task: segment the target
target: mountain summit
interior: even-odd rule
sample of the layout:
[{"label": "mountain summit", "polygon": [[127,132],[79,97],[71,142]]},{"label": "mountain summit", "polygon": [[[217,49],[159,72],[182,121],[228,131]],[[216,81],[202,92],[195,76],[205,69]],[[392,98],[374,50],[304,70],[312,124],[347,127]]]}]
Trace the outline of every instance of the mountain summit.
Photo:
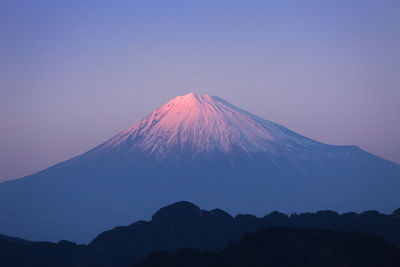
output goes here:
[{"label": "mountain summit", "polygon": [[276,129],[266,127],[249,114],[216,97],[212,97],[208,95],[198,95],[191,93],[183,96],[178,96],[122,133],[121,133],[99,148],[105,150],[116,147],[132,151],[139,150],[144,151],[158,159],[164,159],[169,156],[181,156],[186,151],[190,151],[194,157],[199,153],[216,151],[229,153],[235,150],[240,150],[246,153],[267,150],[270,142],[274,140]]},{"label": "mountain summit", "polygon": [[388,213],[400,206],[400,166],[366,152],[355,146],[333,146],[312,140],[275,123],[261,118],[232,105],[219,97],[191,93],[173,99],[126,130],[88,152],[39,172],[17,180],[0,183],[0,233],[35,240],[47,240],[56,241],[63,239],[86,242],[94,238],[95,234],[118,225],[123,225],[139,219],[147,219],[160,206],[183,200],[195,202],[208,209],[220,207],[232,214],[249,213],[260,215],[272,210],[287,212],[311,211],[325,209],[340,211],[355,211],[375,209]]},{"label": "mountain summit", "polygon": [[[301,153],[304,158],[317,160],[318,154],[317,149],[325,149],[327,145],[317,142],[295,133],[280,125],[263,119],[234,106],[219,97],[190,93],[186,95],[176,97],[123,132],[117,135],[91,152],[91,156],[100,153],[119,153],[140,154],[146,158],[150,158],[160,161],[192,160],[208,157],[212,154],[222,154],[231,159],[239,155],[243,157],[250,157],[255,154],[282,157],[286,156],[289,161],[294,153]],[[353,146],[347,146],[348,153],[357,148]]]}]

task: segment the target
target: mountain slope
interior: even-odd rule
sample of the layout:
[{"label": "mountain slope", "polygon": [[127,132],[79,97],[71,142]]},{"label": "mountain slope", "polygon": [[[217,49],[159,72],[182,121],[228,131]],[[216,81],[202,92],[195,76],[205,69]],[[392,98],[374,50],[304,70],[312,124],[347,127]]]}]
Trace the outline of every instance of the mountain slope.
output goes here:
[{"label": "mountain slope", "polygon": [[234,157],[249,158],[255,155],[266,156],[275,164],[277,158],[285,158],[295,163],[300,159],[294,154],[301,154],[304,160],[326,160],[327,156],[335,157],[336,150],[340,147],[340,152],[349,154],[358,148],[354,146],[332,146],[320,143],[295,133],[284,127],[275,123],[265,120],[232,105],[220,98],[207,95],[198,95],[192,93],[182,96],[178,96],[137,123],[87,154],[85,156],[92,156],[125,152],[131,156],[139,154],[143,157],[156,160],[160,162],[165,161],[169,162],[190,161],[207,157],[211,154],[221,154],[233,161]]},{"label": "mountain slope", "polygon": [[64,239],[87,243],[97,233],[114,226],[149,217],[159,206],[185,199],[198,203],[207,208],[220,207],[233,214],[250,212],[259,215],[269,210],[281,210],[285,212],[331,209],[340,211],[376,209],[388,213],[400,206],[400,166],[368,153],[355,146],[334,146],[320,143],[295,133],[284,127],[256,116],[240,109],[219,98],[191,93],[175,98],[123,132],[97,147],[79,156],[24,178],[0,184],[0,233],[35,240],[57,240]]},{"label": "mountain slope", "polygon": [[105,151],[109,152],[114,151],[145,152],[148,157],[153,157],[159,160],[165,160],[168,156],[179,157],[186,151],[191,152],[191,159],[202,153],[217,151],[228,154],[236,149],[247,154],[260,152],[277,153],[282,153],[282,150],[277,151],[275,145],[279,145],[287,150],[294,149],[294,144],[306,146],[318,146],[323,145],[304,137],[297,135],[278,125],[258,118],[231,105],[219,98],[206,95],[197,95],[192,93],[175,98],[125,131],[110,140],[96,149],[95,152]]}]

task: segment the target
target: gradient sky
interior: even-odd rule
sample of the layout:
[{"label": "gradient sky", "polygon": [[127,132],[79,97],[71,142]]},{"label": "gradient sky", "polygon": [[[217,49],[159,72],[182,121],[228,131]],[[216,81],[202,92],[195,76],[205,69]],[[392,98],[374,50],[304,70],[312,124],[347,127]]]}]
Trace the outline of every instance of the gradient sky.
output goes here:
[{"label": "gradient sky", "polygon": [[400,164],[400,1],[356,1],[215,1],[81,1],[1,0],[0,8],[0,181],[24,176],[86,151],[125,129],[145,115],[174,97],[191,91],[220,96],[233,104],[267,119],[274,121],[308,137],[330,144],[355,144],[368,151],[396,162]]}]

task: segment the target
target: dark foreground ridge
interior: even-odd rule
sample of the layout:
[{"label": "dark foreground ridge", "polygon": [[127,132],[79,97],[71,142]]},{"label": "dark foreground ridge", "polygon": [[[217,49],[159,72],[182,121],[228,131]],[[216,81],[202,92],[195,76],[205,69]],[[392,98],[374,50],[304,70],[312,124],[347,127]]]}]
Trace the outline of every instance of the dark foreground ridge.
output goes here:
[{"label": "dark foreground ridge", "polygon": [[132,265],[132,267],[182,267],[186,266],[197,267],[226,267],[279,266],[313,267],[322,266],[350,266],[354,267],[377,266],[400,266],[400,249],[383,240],[367,234],[337,232],[326,230],[283,228],[263,228],[252,234],[246,234],[237,242],[231,242],[224,250],[208,251],[200,251],[196,249],[186,248],[173,253],[158,251],[153,253],[142,262]]},{"label": "dark foreground ridge", "polygon": [[[261,218],[250,215],[238,215],[233,217],[219,208],[209,211],[203,210],[189,202],[182,201],[162,208],[154,214],[151,221],[139,221],[128,226],[118,227],[100,234],[88,245],[79,245],[64,240],[58,243],[40,242],[31,242],[0,235],[0,266],[129,266],[143,260],[154,251],[166,251],[170,253],[185,248],[191,248],[196,250],[186,250],[170,255],[163,253],[154,254],[138,266],[160,266],[150,264],[166,257],[165,262],[172,264],[167,266],[181,266],[177,264],[184,256],[193,261],[198,256],[199,263],[204,262],[219,266],[220,261],[224,261],[231,253],[245,253],[237,256],[237,261],[255,257],[269,257],[267,253],[256,256],[248,253],[248,249],[252,246],[253,239],[260,243],[261,247],[269,248],[280,237],[283,241],[274,250],[278,260],[285,255],[307,262],[324,263],[324,266],[340,266],[341,260],[354,261],[351,266],[370,260],[372,264],[377,263],[382,264],[365,266],[385,266],[392,261],[400,266],[400,262],[393,256],[394,251],[400,255],[400,208],[388,216],[375,211],[368,211],[360,214],[352,213],[339,214],[332,211],[321,211],[314,213],[294,214],[290,216],[277,212],[273,212]],[[286,228],[272,228],[263,230],[252,237],[247,236],[239,242],[217,253],[199,251],[207,250],[224,249],[230,241],[238,241],[245,233],[253,233],[261,228],[278,226]],[[308,228],[308,230],[299,230],[293,228]],[[330,265],[325,263],[336,258]],[[287,248],[283,245],[293,241]],[[350,233],[356,231],[360,233]],[[301,258],[302,253],[305,258]]]}]

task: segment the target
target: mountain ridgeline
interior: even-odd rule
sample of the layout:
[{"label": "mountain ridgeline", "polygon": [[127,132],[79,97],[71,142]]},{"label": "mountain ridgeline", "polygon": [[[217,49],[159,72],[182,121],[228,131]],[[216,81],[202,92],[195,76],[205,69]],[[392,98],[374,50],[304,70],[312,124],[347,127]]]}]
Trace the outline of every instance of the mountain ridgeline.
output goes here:
[{"label": "mountain ridgeline", "polygon": [[[321,211],[314,213],[293,214],[289,216],[278,212],[273,212],[263,217],[258,217],[251,215],[238,215],[233,217],[221,209],[203,210],[189,202],[181,201],[160,209],[152,217],[152,221],[139,221],[127,226],[118,227],[100,234],[87,245],[78,245],[64,240],[58,243],[40,242],[32,242],[0,235],[0,266],[18,267],[29,266],[124,266],[140,263],[136,266],[188,266],[183,264],[176,264],[185,260],[198,262],[189,266],[249,266],[255,259],[269,259],[274,266],[400,266],[400,208],[388,216],[375,211],[367,211],[360,214],[352,213],[339,214],[332,211]],[[185,248],[192,249],[176,252]],[[253,250],[254,245],[260,250]],[[236,262],[236,265],[227,263]]]},{"label": "mountain ridgeline", "polygon": [[184,199],[197,203],[206,208],[220,207],[232,214],[251,213],[260,216],[268,211],[279,210],[287,213],[330,209],[340,212],[350,211],[375,210],[388,213],[400,206],[400,166],[371,154],[355,146],[337,146],[320,143],[296,133],[284,127],[238,108],[218,97],[190,93],[173,99],[124,131],[102,144],[83,154],[39,172],[17,180],[0,183],[0,233],[32,240],[58,241],[63,239],[87,243],[98,233],[119,225],[125,225],[138,219],[149,218],[158,207]]}]

